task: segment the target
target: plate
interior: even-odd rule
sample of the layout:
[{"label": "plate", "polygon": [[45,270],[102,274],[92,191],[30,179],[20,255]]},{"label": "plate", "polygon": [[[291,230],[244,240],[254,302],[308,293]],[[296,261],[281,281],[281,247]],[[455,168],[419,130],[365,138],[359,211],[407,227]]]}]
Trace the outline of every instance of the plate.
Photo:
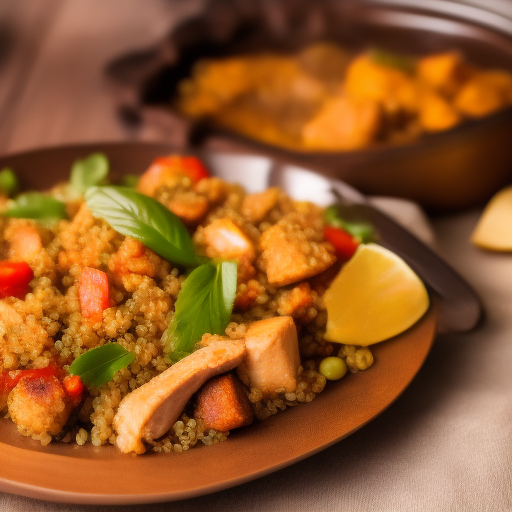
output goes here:
[{"label": "plate", "polygon": [[[397,399],[410,383],[422,365],[432,345],[436,330],[437,309],[434,305],[418,323],[405,333],[371,348],[376,361],[369,371],[349,375],[340,382],[329,383],[324,391],[311,403],[286,410],[263,421],[233,432],[227,441],[213,446],[199,446],[183,454],[148,454],[143,456],[123,455],[113,446],[94,447],[90,444],[82,446],[53,443],[45,448],[37,442],[19,435],[14,424],[8,420],[0,420],[0,490],[46,500],[87,504],[134,504],[177,500],[206,494],[237,485],[278,470],[313,454],[345,438],[372,420]],[[109,157],[114,174],[139,173],[156,157],[176,150],[168,145],[128,143],[72,146],[29,152],[0,159],[0,168],[11,166],[28,187],[47,188],[57,181],[67,179],[72,161],[96,151],[102,151]],[[201,154],[215,173],[223,174],[229,166],[246,169],[245,181],[253,191],[264,186],[265,173],[272,165],[272,160],[262,157],[209,152]]]}]

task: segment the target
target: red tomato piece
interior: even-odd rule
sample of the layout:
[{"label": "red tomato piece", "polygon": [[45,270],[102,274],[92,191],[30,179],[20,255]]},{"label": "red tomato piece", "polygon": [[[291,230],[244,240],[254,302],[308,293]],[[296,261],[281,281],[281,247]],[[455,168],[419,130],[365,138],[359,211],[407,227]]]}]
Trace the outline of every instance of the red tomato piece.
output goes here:
[{"label": "red tomato piece", "polygon": [[0,395],[7,394],[23,379],[29,379],[46,378],[52,376],[61,377],[64,371],[53,364],[51,364],[45,368],[37,369],[15,370],[8,371],[10,370],[3,371],[0,375]]},{"label": "red tomato piece", "polygon": [[69,397],[73,399],[77,399],[81,397],[84,387],[80,377],[77,375],[68,375],[63,380],[63,386],[65,390]]},{"label": "red tomato piece", "polygon": [[179,174],[188,176],[192,181],[197,182],[204,178],[209,177],[209,174],[206,168],[198,158],[189,156],[170,155],[172,156],[159,157],[155,159],[147,170],[143,173],[138,182],[137,186],[137,190],[142,193],[151,196],[153,195],[157,188],[173,175]]},{"label": "red tomato piece", "polygon": [[0,261],[0,298],[4,298],[12,296],[20,299],[24,299],[26,294],[30,291],[29,284],[33,277],[33,272],[28,263],[24,262]]},{"label": "red tomato piece", "polygon": [[209,177],[209,173],[203,163],[197,157],[189,156],[180,156],[172,155],[174,156],[162,157],[157,158],[152,164],[165,167],[171,171],[184,174],[191,178],[195,183],[203,179]]},{"label": "red tomato piece", "polygon": [[94,323],[101,322],[103,309],[110,307],[109,290],[108,278],[105,272],[93,268],[87,267],[82,270],[79,283],[79,296],[81,311],[82,315]]},{"label": "red tomato piece", "polygon": [[324,229],[324,238],[333,245],[338,258],[345,260],[350,259],[358,248],[359,244],[358,240],[342,229],[330,226],[326,226]]}]

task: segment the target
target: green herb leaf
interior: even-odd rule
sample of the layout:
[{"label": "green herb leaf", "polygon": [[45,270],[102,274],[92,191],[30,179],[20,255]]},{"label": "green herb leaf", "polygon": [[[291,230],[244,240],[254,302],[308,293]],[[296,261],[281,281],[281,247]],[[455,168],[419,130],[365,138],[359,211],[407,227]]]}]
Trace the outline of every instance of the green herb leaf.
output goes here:
[{"label": "green herb leaf", "polygon": [[4,213],[4,215],[15,218],[22,218],[39,220],[44,221],[53,221],[66,218],[66,204],[50,196],[36,192],[28,192],[30,193],[21,194],[15,199]]},{"label": "green herb leaf", "polygon": [[401,70],[407,73],[413,73],[416,67],[416,59],[407,55],[398,54],[379,48],[372,48],[369,53],[373,61],[384,66]]},{"label": "green herb leaf", "polygon": [[88,188],[92,186],[103,184],[108,176],[109,170],[109,162],[106,156],[102,153],[94,153],[84,159],[76,160],[71,168],[70,185],[73,192],[79,195],[83,195]]},{"label": "green herb leaf", "polygon": [[113,229],[126,236],[130,236],[136,239],[168,261],[185,266],[194,266],[200,263],[195,253],[193,243],[186,229],[180,219],[159,202],[149,197],[127,188],[111,186],[89,188],[85,195],[86,202],[95,217],[102,218],[110,224]]},{"label": "green herb leaf", "polygon": [[230,321],[237,285],[237,263],[232,261],[213,264],[205,264],[195,269],[186,279],[176,302],[174,318],[165,333],[163,340],[169,356],[172,361],[178,361],[192,352],[195,345],[205,333],[218,334],[223,334]]},{"label": "green herb leaf", "polygon": [[361,222],[350,222],[341,218],[339,211],[336,205],[332,205],[324,210],[323,214],[324,220],[326,224],[335,227],[340,228],[347,232],[354,237],[360,240],[361,243],[369,243],[373,240],[374,230],[372,224]]},{"label": "green herb leaf", "polygon": [[140,177],[136,175],[130,174],[126,174],[122,177],[121,182],[122,186],[134,189],[136,188]]},{"label": "green herb leaf", "polygon": [[0,193],[4,194],[10,197],[14,195],[18,191],[19,187],[19,183],[17,178],[15,174],[12,169],[8,168],[4,168],[0,173]]},{"label": "green herb leaf", "polygon": [[71,365],[70,370],[70,374],[79,376],[84,383],[88,386],[99,386],[110,381],[116,372],[126,367],[135,360],[135,355],[125,349],[118,343],[110,343],[105,345],[89,350],[77,358]]}]

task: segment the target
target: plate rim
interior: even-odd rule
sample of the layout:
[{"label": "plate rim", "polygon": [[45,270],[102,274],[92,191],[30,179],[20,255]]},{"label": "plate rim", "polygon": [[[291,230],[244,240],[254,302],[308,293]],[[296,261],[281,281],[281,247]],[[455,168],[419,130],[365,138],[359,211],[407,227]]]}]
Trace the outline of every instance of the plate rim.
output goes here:
[{"label": "plate rim", "polygon": [[[354,433],[388,409],[408,387],[423,365],[433,345],[436,335],[436,323],[438,312],[437,304],[434,300],[426,315],[410,329],[393,339],[405,338],[422,329],[426,329],[429,334],[420,361],[397,393],[380,408],[373,416],[358,424],[350,430],[339,435],[335,436],[313,448],[261,469],[248,471],[241,475],[211,483],[198,488],[193,488],[183,491],[152,492],[131,494],[88,493],[63,490],[35,484],[33,479],[29,481],[22,481],[10,478],[7,474],[9,470],[16,469],[15,457],[22,459],[31,467],[37,462],[49,463],[59,461],[63,455],[34,450],[5,443],[0,440],[0,458],[2,462],[2,470],[0,476],[0,491],[17,494],[33,498],[65,503],[114,505],[141,504],[180,500],[212,493],[239,485],[274,472],[320,452]],[[164,149],[168,151],[179,151],[191,154],[204,154],[205,150],[193,151],[163,143],[128,142],[98,143],[59,145],[53,147],[36,149],[0,156],[0,164],[7,160],[34,155],[41,152],[48,153],[58,153],[64,150],[80,153],[87,151],[107,151],[113,148],[123,151],[128,147],[143,147],[149,150],[160,151]],[[143,458],[176,456],[176,454],[153,454]],[[231,152],[238,156],[242,154],[249,157],[263,158],[261,155],[253,155],[242,152]],[[230,154],[226,151],[205,151],[208,153]],[[28,458],[22,457],[30,452],[35,456]],[[32,440],[22,438],[28,446]],[[4,425],[9,420],[1,420],[0,427]],[[115,451],[115,446],[107,448]],[[112,463],[108,458],[106,464]],[[83,460],[91,460],[87,456]],[[98,459],[103,463],[106,459]],[[189,453],[180,455],[186,457]]]}]

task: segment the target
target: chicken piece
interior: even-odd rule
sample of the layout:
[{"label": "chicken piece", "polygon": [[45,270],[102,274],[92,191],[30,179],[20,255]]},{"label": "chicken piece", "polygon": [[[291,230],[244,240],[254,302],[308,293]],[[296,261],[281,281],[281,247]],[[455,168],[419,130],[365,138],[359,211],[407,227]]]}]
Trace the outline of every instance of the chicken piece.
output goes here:
[{"label": "chicken piece", "polygon": [[359,98],[348,98],[343,96],[327,100],[318,113],[303,127],[302,136],[305,147],[312,150],[341,151],[358,149],[367,146],[374,138],[380,126],[381,118],[378,103],[371,99]]},{"label": "chicken piece", "polygon": [[446,100],[440,95],[434,92],[428,92],[423,95],[419,113],[419,121],[421,126],[426,130],[431,132],[447,130],[455,126],[460,123],[461,117],[455,108]]},{"label": "chicken piece", "polygon": [[206,429],[214,429],[220,431],[226,431],[248,425],[253,421],[253,411],[244,386],[236,376],[230,373],[213,378],[206,382],[197,394],[196,404],[194,414],[195,420],[203,420]]},{"label": "chicken piece", "polygon": [[249,238],[229,219],[217,219],[203,229],[203,240],[206,247],[206,253],[211,258],[220,257],[224,259],[244,259],[252,263],[256,257],[256,252],[253,244]]},{"label": "chicken piece", "polygon": [[20,433],[27,436],[56,435],[60,432],[66,423],[72,410],[77,404],[72,402],[67,396],[62,385],[56,376],[45,376],[47,377],[21,379],[8,396],[8,410],[12,420],[16,423]]},{"label": "chicken piece", "polygon": [[485,72],[477,75],[466,83],[461,89],[455,98],[454,102],[457,109],[464,114],[470,117],[480,117],[485,116],[504,107],[512,101],[512,78],[508,73],[502,72]]},{"label": "chicken piece", "polygon": [[258,223],[262,221],[271,209],[275,207],[279,199],[280,190],[276,187],[272,187],[260,193],[249,194],[244,199],[242,205],[242,214],[252,223]]},{"label": "chicken piece", "polygon": [[306,308],[312,304],[313,300],[311,289],[309,284],[306,282],[300,284],[289,291],[285,291],[278,299],[279,313],[282,309],[283,314],[293,316],[293,317],[301,313]]},{"label": "chicken piece", "polygon": [[118,277],[131,273],[153,277],[157,274],[157,270],[161,261],[159,257],[137,240],[130,237],[126,237],[115,254],[111,256],[108,266],[110,271]]},{"label": "chicken piece", "polygon": [[3,301],[0,301],[0,321],[3,325],[6,330],[17,324],[22,324],[23,320],[22,316],[10,305]]},{"label": "chicken piece", "polygon": [[296,380],[300,363],[300,359],[297,332],[293,319],[289,316],[281,316],[255,322],[251,324],[246,334],[245,339],[247,354],[238,368],[238,375],[245,384],[251,387],[261,389],[266,395],[281,389],[291,392],[296,388]]},{"label": "chicken piece", "polygon": [[11,222],[10,226],[7,228],[4,235],[6,240],[9,244],[8,255],[8,259],[14,261],[22,261],[31,262],[34,257],[42,250],[43,246],[40,234],[36,228],[29,223],[19,221],[15,223]]},{"label": "chicken piece", "polygon": [[456,93],[462,84],[468,77],[470,72],[461,55],[457,52],[444,52],[446,53],[435,54],[427,56],[419,60],[417,68],[417,73],[420,79],[436,90],[451,96]]},{"label": "chicken piece", "polygon": [[282,286],[311,277],[329,268],[336,260],[332,246],[327,243],[318,243],[305,241],[294,237],[294,233],[286,232],[283,227],[276,225],[263,232],[260,242],[262,253],[262,259],[266,266],[267,278],[270,284]]},{"label": "chicken piece", "polygon": [[223,373],[237,366],[245,356],[245,344],[240,340],[223,340],[211,344],[194,352],[142,386],[127,395],[122,401],[113,422],[114,427],[118,434],[116,443],[120,450],[125,453],[133,451],[137,453],[144,453],[145,449],[142,439],[157,439],[167,432],[176,420],[190,398],[206,380],[218,374]]},{"label": "chicken piece", "polygon": [[208,211],[209,203],[207,199],[193,191],[185,191],[176,194],[168,201],[164,205],[181,219],[185,224],[189,226],[198,224]]}]

